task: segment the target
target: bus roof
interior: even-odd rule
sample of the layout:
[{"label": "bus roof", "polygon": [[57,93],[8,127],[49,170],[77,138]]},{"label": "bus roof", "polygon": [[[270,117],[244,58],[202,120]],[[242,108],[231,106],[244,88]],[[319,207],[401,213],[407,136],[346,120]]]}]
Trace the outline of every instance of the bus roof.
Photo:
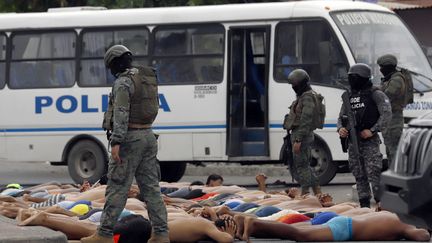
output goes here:
[{"label": "bus roof", "polygon": [[[2,14],[0,14],[0,30],[53,28],[94,27],[123,25],[158,24],[187,23],[202,22],[230,22],[243,21],[266,20],[285,19],[290,17],[311,16],[326,16],[329,11],[348,10],[370,10],[391,12],[390,10],[375,4],[361,2],[343,1],[303,1],[299,2],[260,3],[248,4],[235,4],[183,7],[144,8],[132,9],[118,9],[108,10],[57,12]],[[294,15],[292,14],[294,9],[296,10]]]}]

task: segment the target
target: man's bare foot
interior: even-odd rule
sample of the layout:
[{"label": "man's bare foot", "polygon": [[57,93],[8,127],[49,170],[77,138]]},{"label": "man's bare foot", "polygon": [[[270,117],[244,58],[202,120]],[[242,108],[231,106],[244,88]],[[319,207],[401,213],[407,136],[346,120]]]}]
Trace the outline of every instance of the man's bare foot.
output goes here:
[{"label": "man's bare foot", "polygon": [[294,187],[293,187],[291,188],[290,188],[286,190],[285,190],[288,196],[293,199],[299,196],[300,196],[300,192],[298,188]]},{"label": "man's bare foot", "polygon": [[236,234],[236,238],[241,239],[243,238],[244,224],[244,222],[245,216],[238,214],[239,215],[235,215],[233,218],[237,226]]},{"label": "man's bare foot", "polygon": [[90,189],[91,189],[91,184],[88,182],[90,181],[84,180],[83,183],[80,188],[80,192],[84,192]]},{"label": "man's bare foot", "polygon": [[255,178],[258,184],[265,184],[267,177],[265,174],[261,173],[259,173]]},{"label": "man's bare foot", "polygon": [[241,238],[242,240],[247,242],[250,243],[250,237],[254,231],[254,227],[253,227],[255,218],[249,217],[245,217],[244,222],[244,228],[242,238]]},{"label": "man's bare foot", "polygon": [[323,207],[330,207],[334,205],[333,201],[332,201],[333,199],[330,194],[326,193],[324,193],[317,195],[317,196],[320,202]]}]

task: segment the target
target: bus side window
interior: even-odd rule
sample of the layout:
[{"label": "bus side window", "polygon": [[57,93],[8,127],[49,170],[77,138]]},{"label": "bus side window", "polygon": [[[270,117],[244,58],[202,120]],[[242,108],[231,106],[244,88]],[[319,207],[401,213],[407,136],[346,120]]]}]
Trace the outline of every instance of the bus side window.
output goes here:
[{"label": "bus side window", "polygon": [[0,89],[2,89],[4,87],[5,83],[5,70],[6,72],[5,68],[6,50],[6,37],[4,34],[0,33]]},{"label": "bus side window", "polygon": [[221,82],[223,77],[223,71],[224,33],[224,27],[218,24],[204,24],[202,25],[185,25],[159,26],[153,31],[155,43],[154,42],[153,64],[157,71],[160,84],[193,84],[216,83]]},{"label": "bus side window", "polygon": [[290,22],[282,22],[277,25],[276,31],[274,79],[278,81],[286,81],[288,73],[297,68],[301,68],[307,71],[311,77],[311,82],[328,85],[335,85],[339,78],[346,76],[348,65],[346,59],[342,54],[342,50],[338,41],[331,29],[328,23],[324,20],[298,20]]},{"label": "bus side window", "polygon": [[17,32],[12,34],[12,58],[10,68],[9,86],[14,89],[37,88],[56,88],[69,87],[73,85],[75,81],[75,51],[76,35],[74,31],[70,30],[50,32],[43,31]]},{"label": "bus side window", "polygon": [[84,29],[81,35],[82,47],[80,58],[80,64],[79,85],[87,87],[111,86],[115,80],[115,78],[104,65],[103,57],[107,49],[113,45],[118,44],[124,45],[130,49],[134,57],[134,61],[133,65],[148,65],[148,54],[149,32],[146,27],[136,27],[132,28],[122,27],[116,27],[117,28],[94,29]]}]

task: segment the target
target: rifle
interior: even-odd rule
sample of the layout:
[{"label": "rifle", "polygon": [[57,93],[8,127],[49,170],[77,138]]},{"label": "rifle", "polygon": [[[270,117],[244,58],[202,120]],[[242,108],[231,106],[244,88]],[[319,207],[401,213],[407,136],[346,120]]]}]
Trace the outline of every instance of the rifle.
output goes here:
[{"label": "rifle", "polygon": [[283,138],[284,142],[281,150],[280,159],[285,165],[287,165],[293,180],[294,182],[293,172],[292,174],[293,158],[292,148],[291,139],[291,135],[288,130],[287,133],[287,135]]},{"label": "rifle", "polygon": [[283,151],[282,159],[284,163],[290,167],[292,166],[293,162],[293,157],[291,139],[291,135],[288,131],[287,134],[284,138]]},{"label": "rifle", "polygon": [[[341,144],[343,152],[346,153],[347,153],[348,149],[348,138],[346,137],[344,138],[340,137]],[[341,120],[342,127],[343,127],[347,128],[348,124],[348,116],[346,115],[342,115]]]},{"label": "rifle", "polygon": [[349,140],[351,141],[352,147],[352,151],[356,157],[360,159],[360,155],[359,151],[357,135],[356,126],[356,121],[354,113],[351,108],[349,98],[350,100],[349,93],[348,91],[343,93],[342,97],[343,105],[345,108],[345,110],[348,122],[348,127],[344,127],[349,131]]}]

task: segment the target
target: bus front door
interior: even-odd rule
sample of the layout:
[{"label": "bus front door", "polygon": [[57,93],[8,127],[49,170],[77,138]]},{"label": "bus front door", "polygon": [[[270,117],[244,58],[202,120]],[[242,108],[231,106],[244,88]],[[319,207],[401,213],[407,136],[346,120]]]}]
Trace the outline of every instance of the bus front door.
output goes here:
[{"label": "bus front door", "polygon": [[266,26],[258,27],[234,27],[229,30],[228,92],[227,123],[227,155],[230,157],[269,157],[268,134],[268,110],[267,99],[269,48],[270,27]]}]

